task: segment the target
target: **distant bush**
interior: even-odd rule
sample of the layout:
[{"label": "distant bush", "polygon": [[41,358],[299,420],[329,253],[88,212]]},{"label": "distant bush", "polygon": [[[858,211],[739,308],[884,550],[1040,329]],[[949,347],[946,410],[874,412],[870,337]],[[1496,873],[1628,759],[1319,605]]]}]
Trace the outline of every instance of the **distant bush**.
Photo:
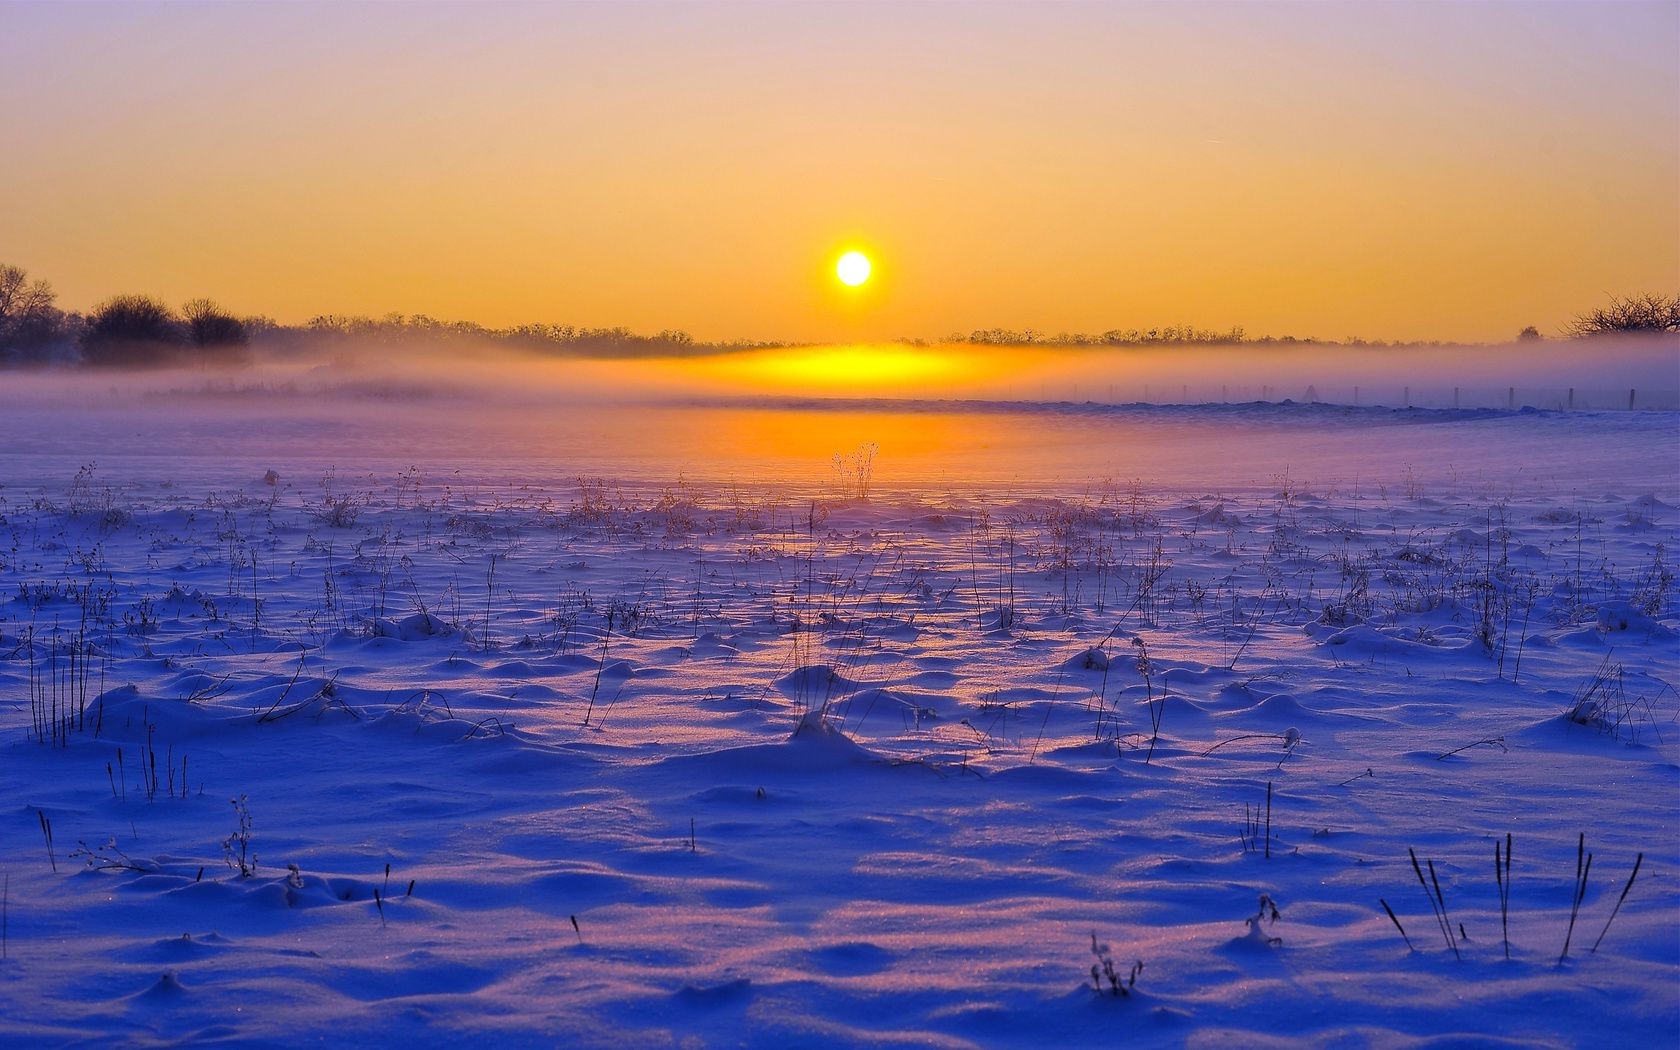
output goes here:
[{"label": "distant bush", "polygon": [[161,301],[142,295],[119,295],[99,305],[89,317],[81,341],[83,357],[87,364],[109,366],[142,366],[170,364],[178,361],[187,336],[186,327],[173,311]]},{"label": "distant bush", "polygon": [[1578,316],[1567,331],[1572,337],[1579,338],[1601,335],[1680,332],[1680,295],[1668,297],[1648,294],[1616,298],[1608,305]]},{"label": "distant bush", "polygon": [[1519,341],[1539,341],[1544,338],[1535,326],[1527,326],[1520,331],[1517,337]]},{"label": "distant bush", "polygon": [[207,363],[236,363],[245,361],[250,340],[249,328],[246,322],[226,312],[210,299],[201,298],[190,301],[184,305],[182,312],[186,322],[188,339]]}]

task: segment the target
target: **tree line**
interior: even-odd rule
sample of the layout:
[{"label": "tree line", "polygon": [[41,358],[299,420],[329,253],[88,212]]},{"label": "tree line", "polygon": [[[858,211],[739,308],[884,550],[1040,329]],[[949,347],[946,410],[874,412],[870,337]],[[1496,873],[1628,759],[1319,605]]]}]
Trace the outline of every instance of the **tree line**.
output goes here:
[{"label": "tree line", "polygon": [[17,266],[0,265],[0,366],[63,364],[122,367],[152,367],[192,364],[234,366],[249,363],[253,344],[261,342],[264,352],[280,356],[325,350],[351,352],[357,348],[446,344],[474,347],[487,345],[573,356],[670,356],[789,345],[783,343],[740,341],[704,343],[675,328],[644,336],[623,327],[599,328],[558,324],[526,324],[497,328],[464,321],[444,321],[424,315],[389,314],[382,317],[319,315],[300,325],[282,325],[264,316],[239,316],[202,297],[175,308],[153,296],[124,294],[103,301],[86,314],[60,310],[51,286]]},{"label": "tree line", "polygon": [[[1251,336],[1240,326],[1222,330],[1201,329],[1188,325],[1143,329],[1112,329],[1098,334],[1059,332],[1053,334],[1033,329],[1016,330],[1001,328],[978,329],[968,333],[956,332],[945,337],[944,343],[996,346],[1024,346],[1071,347],[1180,345],[1187,344],[1225,345],[1328,344],[1347,346],[1396,347],[1452,344],[1441,342],[1388,342],[1351,337],[1338,340],[1291,336]],[[1624,334],[1680,333],[1680,297],[1645,294],[1614,298],[1607,304],[1576,316],[1560,333],[1566,338],[1587,338]],[[1536,326],[1526,326],[1517,335],[1517,341],[1535,341],[1545,338]]]},{"label": "tree line", "polygon": [[205,297],[191,300],[177,310],[157,298],[141,295],[118,295],[104,301],[86,315],[57,308],[55,294],[47,281],[31,280],[21,267],[0,264],[0,363],[12,365],[44,364],[67,359],[94,366],[125,366],[197,363],[238,365],[247,362],[254,322],[235,316]]},{"label": "tree line", "polygon": [[783,343],[740,341],[707,343],[696,341],[688,332],[670,328],[651,335],[640,334],[624,327],[595,327],[539,323],[494,327],[467,321],[444,321],[422,314],[405,315],[394,313],[382,317],[318,315],[299,327],[278,329],[272,334],[277,347],[319,348],[336,344],[381,346],[450,343],[500,346],[511,349],[576,356],[637,357],[676,356],[788,345]]},{"label": "tree line", "polygon": [[[299,326],[283,326],[264,316],[237,316],[207,298],[193,299],[177,309],[152,296],[127,294],[110,297],[85,314],[59,309],[51,285],[16,266],[0,264],[0,367],[72,363],[94,366],[142,367],[193,364],[235,366],[250,361],[252,342],[261,341],[270,352],[282,355],[323,348],[432,343],[491,345],[561,355],[623,357],[677,356],[792,345],[778,342],[699,342],[676,328],[644,336],[622,327],[596,328],[558,324],[525,324],[499,328],[420,315],[389,314],[383,317],[320,315]],[[1318,343],[1321,339],[1248,335],[1242,327],[1209,331],[1185,325],[1143,329],[1113,329],[1097,334],[990,328],[948,335],[945,343],[1002,346],[1085,346]],[[1566,338],[1680,332],[1680,297],[1645,294],[1614,298],[1606,305],[1579,315],[1561,332]],[[1532,325],[1518,333],[1519,341],[1542,338]],[[1349,338],[1338,345],[1419,345],[1381,343]]]}]

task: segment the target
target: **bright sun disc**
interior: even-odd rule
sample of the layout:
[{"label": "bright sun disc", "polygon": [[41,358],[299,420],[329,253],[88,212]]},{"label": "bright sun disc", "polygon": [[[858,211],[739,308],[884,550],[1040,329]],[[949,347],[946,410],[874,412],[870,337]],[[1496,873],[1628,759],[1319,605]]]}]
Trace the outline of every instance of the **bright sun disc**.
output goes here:
[{"label": "bright sun disc", "polygon": [[869,259],[859,251],[849,251],[839,258],[836,268],[836,273],[840,281],[846,285],[856,287],[868,280],[872,268]]}]

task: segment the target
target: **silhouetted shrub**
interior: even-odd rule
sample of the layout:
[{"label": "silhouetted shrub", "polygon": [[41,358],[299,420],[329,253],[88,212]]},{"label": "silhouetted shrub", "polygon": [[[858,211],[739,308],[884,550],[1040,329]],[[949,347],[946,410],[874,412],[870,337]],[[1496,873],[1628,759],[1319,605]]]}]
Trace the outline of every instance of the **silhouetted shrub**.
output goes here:
[{"label": "silhouetted shrub", "polygon": [[89,364],[111,366],[152,366],[174,363],[180,360],[186,336],[185,326],[170,308],[161,301],[143,295],[119,295],[99,305],[90,316],[81,341],[84,360]]},{"label": "silhouetted shrub", "polygon": [[212,363],[244,363],[251,335],[245,322],[223,310],[211,300],[201,298],[190,301],[184,305],[182,312],[186,322],[189,341],[198,351],[204,361]]}]

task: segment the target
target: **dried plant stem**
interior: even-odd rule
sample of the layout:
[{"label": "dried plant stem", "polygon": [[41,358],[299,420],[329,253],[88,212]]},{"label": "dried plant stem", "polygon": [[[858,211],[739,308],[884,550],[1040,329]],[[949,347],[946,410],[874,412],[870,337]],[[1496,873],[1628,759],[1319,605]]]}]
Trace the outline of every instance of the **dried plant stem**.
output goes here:
[{"label": "dried plant stem", "polygon": [[1596,953],[1597,949],[1618,913],[1630,890],[1642,864],[1643,854],[1641,851],[1636,858],[1636,862],[1612,912],[1603,929],[1590,950],[1591,953]]},{"label": "dried plant stem", "polygon": [[1510,873],[1512,838],[1511,834],[1507,833],[1502,856],[1500,844],[1496,838],[1495,847],[1495,872],[1500,902],[1502,933],[1505,957],[1510,959],[1510,948],[1508,930],[1508,908],[1511,884]]},{"label": "dried plant stem", "polygon": [[1584,899],[1593,856],[1584,851],[1584,831],[1578,840],[1576,884],[1572,900],[1571,914],[1565,941],[1557,963],[1561,965],[1567,956],[1580,906]]},{"label": "dried plant stem", "polygon": [[1398,918],[1388,904],[1385,899],[1379,898],[1379,902],[1390,919],[1402,937],[1409,950],[1416,951]]},{"label": "dried plant stem", "polygon": [[38,817],[42,831],[45,844],[52,870],[56,873],[56,859],[53,848],[53,839],[50,819],[46,817],[44,811],[37,809]]},{"label": "dried plant stem", "polygon": [[[1429,863],[1430,879],[1426,880],[1423,874],[1423,869],[1415,854],[1415,850],[1408,848],[1408,852],[1415,873],[1429,900],[1445,943],[1454,951],[1455,957],[1461,957],[1444,908],[1444,900],[1439,897],[1439,883],[1435,876],[1432,861]],[[1431,889],[1431,880],[1435,882]]]}]

